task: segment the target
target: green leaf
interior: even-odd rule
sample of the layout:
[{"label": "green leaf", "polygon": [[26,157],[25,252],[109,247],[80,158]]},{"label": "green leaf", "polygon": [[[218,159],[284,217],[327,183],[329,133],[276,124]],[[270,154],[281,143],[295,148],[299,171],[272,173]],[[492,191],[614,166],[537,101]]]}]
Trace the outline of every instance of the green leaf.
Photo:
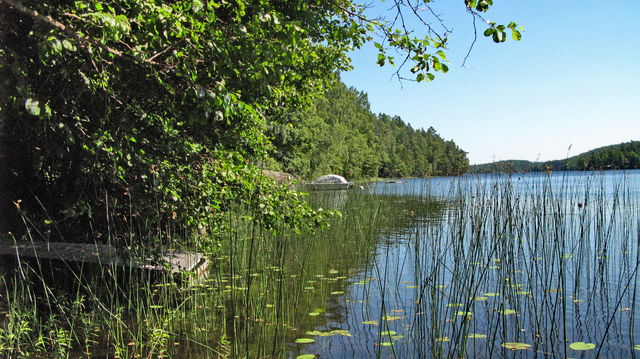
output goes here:
[{"label": "green leaf", "polygon": [[193,12],[197,12],[201,10],[204,6],[202,2],[199,0],[193,0],[192,6],[191,8]]},{"label": "green leaf", "polygon": [[500,296],[500,294],[499,293],[491,292],[489,293],[483,293],[482,296],[489,297],[493,297]]},{"label": "green leaf", "polygon": [[516,41],[520,41],[522,36],[520,32],[518,30],[514,29],[512,29],[512,39]]},{"label": "green leaf", "polygon": [[306,344],[315,342],[315,339],[309,338],[299,338],[294,341],[297,343],[302,344]]},{"label": "green leaf", "polygon": [[493,28],[489,28],[484,31],[484,36],[486,36],[487,37],[493,35],[496,30]]},{"label": "green leaf", "polygon": [[62,42],[62,47],[66,50],[71,51],[75,51],[77,50],[75,46],[74,46],[72,42],[67,39],[64,39]]},{"label": "green leaf", "polygon": [[39,104],[39,101],[29,98],[25,101],[25,102],[24,106],[28,113],[34,116],[39,116],[41,111]]},{"label": "green leaf", "polygon": [[513,350],[525,350],[531,348],[531,345],[529,344],[514,342],[508,342],[502,344],[502,347]]},{"label": "green leaf", "polygon": [[497,30],[496,29],[493,33],[492,38],[493,36],[493,41],[496,43],[504,42],[505,40],[504,36],[504,32]]},{"label": "green leaf", "polygon": [[597,346],[593,343],[577,342],[573,342],[575,343],[571,343],[569,347],[573,350],[579,351],[590,350],[594,349]]}]

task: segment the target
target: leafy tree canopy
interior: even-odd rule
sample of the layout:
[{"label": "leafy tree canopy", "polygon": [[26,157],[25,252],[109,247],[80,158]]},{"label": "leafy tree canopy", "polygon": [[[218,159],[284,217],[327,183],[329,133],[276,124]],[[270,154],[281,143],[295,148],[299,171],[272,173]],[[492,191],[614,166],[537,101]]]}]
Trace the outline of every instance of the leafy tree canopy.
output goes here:
[{"label": "leafy tree canopy", "polygon": [[[7,218],[8,205],[30,213],[29,218],[44,236],[62,229],[68,240],[90,227],[96,236],[111,233],[106,228],[116,228],[118,233],[150,233],[149,239],[171,235],[168,228],[179,228],[194,239],[205,229],[215,233],[232,207],[240,202],[250,213],[249,218],[269,228],[285,223],[296,228],[322,219],[292,192],[276,187],[262,176],[257,166],[274,150],[265,132],[269,124],[289,121],[287,114],[308,107],[314,94],[327,85],[335,72],[350,69],[347,52],[371,40],[379,50],[378,62],[381,66],[394,61],[390,51],[398,51],[417,81],[432,80],[435,72],[445,72],[447,33],[439,34],[433,31],[422,10],[429,9],[429,1],[395,1],[390,20],[367,18],[365,7],[348,0],[313,1],[241,0],[220,1],[86,0],[70,1],[0,0],[0,53],[2,68],[0,133],[3,171],[0,180],[2,204],[3,231],[16,229]],[[501,43],[509,30],[515,40],[520,36],[514,23],[503,26],[488,21],[485,35]],[[409,15],[417,17],[428,29],[426,37],[414,38],[398,19]],[[464,0],[460,8],[479,18],[492,6],[492,0]]]}]

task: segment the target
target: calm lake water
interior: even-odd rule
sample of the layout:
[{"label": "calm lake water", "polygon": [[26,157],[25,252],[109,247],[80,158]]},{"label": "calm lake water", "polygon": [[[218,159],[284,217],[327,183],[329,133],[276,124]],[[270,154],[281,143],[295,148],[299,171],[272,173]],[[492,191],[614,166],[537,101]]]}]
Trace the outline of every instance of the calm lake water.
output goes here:
[{"label": "calm lake water", "polygon": [[[125,270],[126,283],[117,282],[119,268],[100,269],[70,303],[80,320],[63,324],[84,345],[73,351],[72,357],[126,358],[149,357],[197,358],[531,358],[633,358],[640,353],[638,271],[640,264],[640,171],[564,172],[507,175],[487,175],[406,180],[401,183],[373,183],[361,190],[316,192],[307,197],[314,206],[342,212],[330,221],[330,226],[314,233],[276,234],[250,226],[251,220],[230,215],[226,236],[211,259],[210,274],[203,284],[188,288],[179,286],[170,278],[163,282]],[[4,317],[7,324],[31,310],[31,306]],[[24,283],[22,272],[16,272],[17,284]],[[31,295],[15,291],[15,300]],[[56,296],[63,304],[67,294]]]},{"label": "calm lake water", "polygon": [[[328,241],[331,247],[305,253],[291,246],[292,255],[313,262],[309,256],[319,255],[320,261],[305,278],[306,287],[296,304],[289,339],[281,355],[290,358],[308,354],[324,358],[535,357],[634,357],[640,353],[640,327],[634,320],[639,308],[637,297],[640,190],[640,171],[609,171],[601,173],[569,172],[505,175],[489,175],[407,180],[402,183],[373,183],[364,191],[324,193],[325,200],[344,212],[342,220],[312,240],[318,242]],[[318,291],[318,283],[329,288]],[[349,241],[364,243],[351,247]]]}]

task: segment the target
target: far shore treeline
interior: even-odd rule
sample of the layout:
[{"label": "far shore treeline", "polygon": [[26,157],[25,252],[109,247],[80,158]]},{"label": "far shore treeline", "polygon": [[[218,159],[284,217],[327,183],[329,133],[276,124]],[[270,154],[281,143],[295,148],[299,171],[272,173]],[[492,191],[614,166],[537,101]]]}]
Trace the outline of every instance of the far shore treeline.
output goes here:
[{"label": "far shore treeline", "polygon": [[297,125],[273,123],[268,130],[277,150],[273,157],[276,163],[266,164],[270,168],[276,168],[303,178],[314,178],[320,175],[331,173],[341,174],[349,179],[372,178],[378,177],[385,178],[461,175],[467,171],[469,163],[466,153],[451,140],[444,140],[432,126],[427,129],[414,129],[399,117],[382,114],[375,115],[370,109],[370,104],[366,93],[347,87],[342,81],[337,83],[316,99],[310,110],[291,115]]},{"label": "far shore treeline", "polygon": [[508,160],[482,164],[472,165],[469,168],[469,173],[521,172],[550,171],[561,171],[568,170],[572,171],[591,170],[628,169],[636,169],[640,168],[640,141],[632,141],[624,143],[601,147],[587,152],[564,159],[542,162],[534,162],[523,160]]}]

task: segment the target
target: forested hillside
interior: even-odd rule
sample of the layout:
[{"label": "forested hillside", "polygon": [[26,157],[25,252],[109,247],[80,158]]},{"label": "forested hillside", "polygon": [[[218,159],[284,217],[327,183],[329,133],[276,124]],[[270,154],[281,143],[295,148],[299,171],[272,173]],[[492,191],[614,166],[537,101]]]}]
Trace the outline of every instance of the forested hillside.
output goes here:
[{"label": "forested hillside", "polygon": [[366,93],[362,92],[338,82],[315,101],[311,111],[296,114],[298,126],[276,125],[271,126],[270,131],[274,142],[278,150],[275,157],[282,169],[303,178],[312,178],[321,174],[334,173],[343,175],[350,179],[369,177],[395,177],[441,175],[457,175],[467,172],[468,160],[465,153],[452,141],[447,141],[440,137],[432,127],[427,130],[413,128],[399,117],[382,114],[376,115],[372,113]]},{"label": "forested hillside", "polygon": [[640,168],[640,141],[632,141],[625,143],[602,147],[562,160],[558,160],[543,162],[533,162],[521,160],[510,160],[469,166],[469,173],[504,172],[524,172],[554,170],[596,170],[619,169],[636,169]]}]

